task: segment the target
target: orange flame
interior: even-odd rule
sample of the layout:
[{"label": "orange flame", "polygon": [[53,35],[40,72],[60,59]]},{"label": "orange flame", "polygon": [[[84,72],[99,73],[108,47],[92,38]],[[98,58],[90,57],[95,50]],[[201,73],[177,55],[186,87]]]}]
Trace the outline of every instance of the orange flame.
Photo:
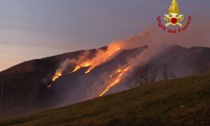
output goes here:
[{"label": "orange flame", "polygon": [[121,49],[118,47],[112,50],[110,50],[105,53],[101,55],[98,56],[100,57],[97,57],[95,61],[94,60],[92,65],[91,63],[91,65],[87,71],[84,73],[89,73],[90,72],[96,67],[104,63],[109,59]]},{"label": "orange flame", "polygon": [[62,76],[61,72],[56,72],[54,76],[52,77],[52,81],[53,81],[57,80],[60,76]]},{"label": "orange flame", "polygon": [[[109,84],[108,85],[100,94],[99,96],[101,97],[102,96],[106,93],[113,87],[117,85],[123,78],[123,77],[127,72],[127,71],[131,68],[127,67],[123,69],[118,69],[115,73],[115,74],[119,73],[118,74],[114,80]],[[113,75],[110,75],[110,77],[113,77]]]},{"label": "orange flame", "polygon": [[[121,49],[119,46],[120,45],[113,45],[109,47],[108,47],[107,51],[104,51],[100,50],[97,52],[95,57],[91,59],[87,60],[83,62],[81,62],[78,64],[76,64],[76,66],[73,71],[69,72],[71,73],[75,72],[82,68],[87,67],[89,67],[87,71],[84,72],[87,74],[90,72],[96,67],[106,62]],[[62,77],[62,72],[58,71],[57,70],[55,74],[52,78],[52,82],[53,81],[57,80],[61,75]]]},{"label": "orange flame", "polygon": [[85,62],[83,63],[82,63],[76,66],[74,70],[71,72],[76,72],[78,70],[82,68],[91,66],[91,63],[89,62]]},{"label": "orange flame", "polygon": [[81,62],[83,63],[78,64],[72,72],[75,72],[80,69],[84,67],[89,67],[87,71],[84,73],[88,74],[90,72],[96,67],[104,63],[109,59],[121,49],[119,47],[115,47],[115,48],[108,49],[108,50],[107,52],[99,53],[99,55],[95,55],[97,56],[92,59],[87,61]]}]

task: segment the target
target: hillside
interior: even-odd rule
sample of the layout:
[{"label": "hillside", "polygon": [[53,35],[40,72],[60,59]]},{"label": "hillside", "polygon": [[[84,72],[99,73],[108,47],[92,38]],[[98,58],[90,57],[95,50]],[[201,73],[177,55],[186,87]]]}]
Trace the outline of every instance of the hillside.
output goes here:
[{"label": "hillside", "polygon": [[[46,77],[48,75],[53,75],[55,71],[59,66],[60,62],[68,58],[74,58],[78,56],[84,52],[84,50],[73,52],[45,58],[41,59],[37,59],[29,61],[27,61],[12,67],[4,71],[0,72],[0,79],[2,83],[2,80],[4,84],[3,103],[3,115],[12,115],[16,114],[32,112],[36,110],[49,108],[55,105],[51,98],[54,96],[50,96],[53,94],[53,90],[51,90],[47,88],[40,83],[42,79]],[[93,49],[91,51],[93,53],[97,50]]]},{"label": "hillside", "polygon": [[185,78],[168,81],[163,81],[152,84],[145,85],[131,90],[94,99],[81,103],[72,105],[65,107],[35,114],[32,115],[20,116],[9,118],[0,119],[0,124],[3,126],[13,125],[24,126],[37,126],[41,125],[43,126],[47,125],[54,126],[60,125],[83,126],[135,126],[140,125],[149,126],[153,125],[190,126],[206,126],[210,125],[210,74],[206,74],[208,75],[193,76]]},{"label": "hillside", "polygon": [[[94,83],[96,78],[100,78],[100,74],[117,68],[114,67],[124,63],[127,57],[134,56],[140,52],[142,48],[135,48],[137,49],[126,50],[122,51],[118,56],[106,63],[100,66],[93,70],[90,74],[86,75],[84,73],[84,68],[74,74],[62,76],[51,88],[47,88],[45,85],[41,84],[41,80],[50,74],[52,76],[58,67],[60,62],[68,58],[74,58],[78,56],[85,51],[80,51],[58,55],[56,56],[28,61],[15,66],[7,70],[0,72],[0,80],[4,82],[3,107],[3,116],[12,115],[24,113],[29,113],[40,110],[53,108],[58,106],[71,104],[73,103],[80,102],[86,98],[88,92],[90,92],[91,87]],[[210,48],[200,47],[186,48],[178,46],[173,46],[164,52],[159,56],[155,58],[152,62],[163,62],[168,64],[172,66],[177,77],[182,77],[205,72],[209,72],[210,68]],[[97,49],[92,49],[94,50],[90,50],[93,56]],[[68,70],[69,69],[73,69],[74,66],[69,66]],[[107,49],[105,47],[101,49]],[[131,87],[127,87],[128,89]]]}]

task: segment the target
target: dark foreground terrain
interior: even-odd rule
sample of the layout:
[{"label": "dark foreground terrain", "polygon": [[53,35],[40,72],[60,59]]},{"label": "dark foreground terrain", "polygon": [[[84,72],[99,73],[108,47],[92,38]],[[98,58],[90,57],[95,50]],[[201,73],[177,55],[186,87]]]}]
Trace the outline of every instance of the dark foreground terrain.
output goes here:
[{"label": "dark foreground terrain", "polygon": [[163,81],[152,84],[144,85],[138,88],[123,92],[103,97],[90,100],[82,103],[76,104],[61,108],[30,115],[26,115],[11,117],[5,117],[2,119],[0,119],[0,126],[7,126],[11,125],[20,126],[61,126],[65,125],[72,126],[140,126],[138,125],[147,126],[162,125],[179,126],[210,126],[210,74],[205,75],[193,76],[185,78],[168,81]]}]

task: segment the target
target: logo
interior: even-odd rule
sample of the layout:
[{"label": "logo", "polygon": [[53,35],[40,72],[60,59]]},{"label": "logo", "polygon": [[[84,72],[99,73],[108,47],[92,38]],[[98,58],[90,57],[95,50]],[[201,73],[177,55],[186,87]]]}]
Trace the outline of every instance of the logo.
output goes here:
[{"label": "logo", "polygon": [[166,23],[164,23],[163,25],[161,16],[157,17],[158,25],[158,27],[162,29],[163,31],[167,31],[169,33],[180,33],[186,30],[189,26],[191,22],[192,17],[190,16],[188,16],[187,21],[183,27],[183,24],[182,23],[185,18],[183,14],[180,14],[180,11],[179,6],[177,0],[172,0],[171,4],[168,10],[168,14],[165,14],[163,19],[164,19]]}]

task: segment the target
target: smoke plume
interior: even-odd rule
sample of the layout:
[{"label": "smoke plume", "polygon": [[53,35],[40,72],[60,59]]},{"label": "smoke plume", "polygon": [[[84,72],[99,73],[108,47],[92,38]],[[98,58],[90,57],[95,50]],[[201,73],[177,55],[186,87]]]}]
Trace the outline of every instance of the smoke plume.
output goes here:
[{"label": "smoke plume", "polygon": [[158,56],[172,45],[177,45],[185,47],[201,46],[210,47],[210,38],[208,34],[209,27],[210,29],[210,24],[207,20],[199,21],[193,18],[191,24],[187,30],[181,33],[174,34],[170,34],[159,29],[158,29],[156,25],[152,25],[145,30],[139,34],[133,35],[125,39],[120,39],[112,42],[108,45],[106,50],[98,49],[93,57],[89,58],[89,53],[88,51],[84,53],[79,57],[75,59],[68,59],[61,63],[60,68],[56,70],[56,73],[62,73],[68,66],[72,64],[76,66],[72,72],[76,72],[78,70],[83,67],[87,67],[88,68],[85,73],[87,74],[97,67],[109,61],[117,56],[121,51],[125,50],[129,50],[140,47],[147,46],[144,50],[139,52],[135,57],[126,57],[126,61],[123,65],[115,66],[114,70],[110,72],[104,72],[100,74],[98,79],[96,78],[95,82],[89,89],[88,93],[88,97],[91,98],[99,96],[103,96],[104,94],[108,93],[110,89],[114,87],[118,84],[131,73],[134,71],[135,67],[139,66],[143,66]]},{"label": "smoke plume", "polygon": [[[154,26],[150,27],[143,32],[139,34],[130,36],[129,38],[122,40],[115,41],[110,44],[120,45],[121,49],[131,49],[144,46],[146,45],[148,47],[142,51],[134,57],[128,57],[127,60],[126,64],[120,66],[110,73],[117,73],[118,70],[122,70],[126,68],[126,72],[120,72],[119,75],[121,76],[112,76],[112,74],[110,74],[111,78],[108,77],[104,79],[104,83],[99,85],[95,84],[92,91],[95,92],[91,97],[93,97],[93,95],[97,96],[101,96],[105,94],[107,92],[113,87],[117,85],[120,81],[128,76],[133,71],[135,67],[139,66],[143,66],[149,62],[151,60],[156,57],[170,47],[170,45],[179,45],[184,47],[188,47],[201,46],[210,47],[210,38],[208,35],[208,31],[210,27],[210,23],[206,22],[200,23],[202,22],[196,22],[186,31],[180,34],[172,35],[168,33],[163,32],[159,30]],[[99,93],[98,93],[100,89],[104,89]]]}]

